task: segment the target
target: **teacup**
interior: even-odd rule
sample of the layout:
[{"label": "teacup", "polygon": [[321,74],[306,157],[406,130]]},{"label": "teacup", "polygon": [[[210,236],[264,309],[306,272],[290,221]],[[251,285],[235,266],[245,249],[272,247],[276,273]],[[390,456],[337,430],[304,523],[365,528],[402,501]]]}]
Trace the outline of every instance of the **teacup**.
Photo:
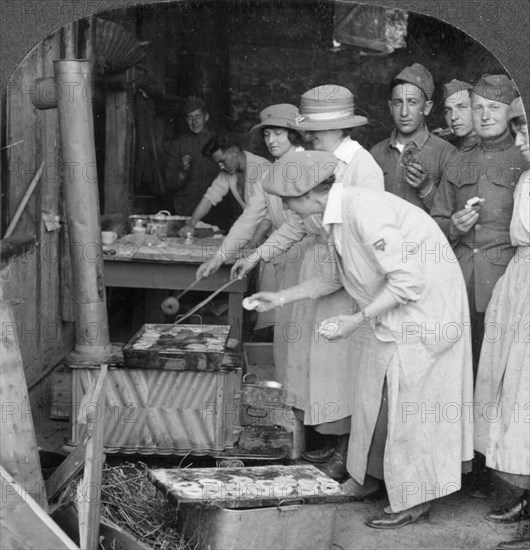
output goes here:
[{"label": "teacup", "polygon": [[110,245],[114,243],[117,239],[117,233],[112,231],[103,231],[102,230],[101,235],[102,244],[106,245]]}]

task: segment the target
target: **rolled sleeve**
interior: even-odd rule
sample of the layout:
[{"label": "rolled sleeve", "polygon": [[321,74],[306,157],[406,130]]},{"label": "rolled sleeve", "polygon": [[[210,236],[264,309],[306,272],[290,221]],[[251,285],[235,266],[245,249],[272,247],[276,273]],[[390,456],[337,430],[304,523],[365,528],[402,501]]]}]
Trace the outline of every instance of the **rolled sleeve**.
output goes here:
[{"label": "rolled sleeve", "polygon": [[230,189],[229,182],[229,177],[234,177],[225,172],[221,171],[204,194],[204,198],[205,198],[214,206],[220,203],[222,200],[228,193]]},{"label": "rolled sleeve", "polygon": [[251,241],[261,223],[270,219],[262,185],[259,181],[254,188],[254,192],[250,198],[246,207],[241,215],[235,222],[221,245],[220,250],[225,254],[226,258],[233,258],[237,257],[240,251],[245,245]]}]

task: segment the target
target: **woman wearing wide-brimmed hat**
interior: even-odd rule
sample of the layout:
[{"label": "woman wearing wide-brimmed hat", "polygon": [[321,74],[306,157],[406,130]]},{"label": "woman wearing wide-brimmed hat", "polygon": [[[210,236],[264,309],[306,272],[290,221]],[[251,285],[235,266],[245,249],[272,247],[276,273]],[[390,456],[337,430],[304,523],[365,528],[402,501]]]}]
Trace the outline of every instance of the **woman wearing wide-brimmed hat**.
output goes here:
[{"label": "woman wearing wide-brimmed hat", "polygon": [[[214,255],[200,266],[197,271],[197,278],[202,279],[216,272],[223,263],[233,261],[243,253],[246,247],[258,244],[262,241],[264,235],[270,228],[277,229],[288,219],[289,213],[284,210],[281,199],[263,191],[262,181],[268,177],[269,170],[265,168],[261,173],[254,187],[254,191],[241,215],[236,221]],[[290,104],[275,104],[260,111],[260,123],[251,128],[251,134],[262,139],[270,153],[277,161],[290,152],[303,150],[301,137],[298,132],[288,127],[298,114],[298,108]],[[297,281],[300,262],[283,263],[280,258],[277,262],[263,264],[258,286],[263,290],[280,290],[286,283],[288,287]],[[275,327],[274,360],[279,370],[286,362],[287,342],[282,336],[285,324],[289,322],[291,307],[273,314],[260,314],[259,325],[263,327],[268,325]],[[280,369],[276,378],[281,382],[283,377]]]},{"label": "woman wearing wide-brimmed hat", "polygon": [[[303,454],[305,460],[318,464],[325,473],[338,480],[346,477],[346,461],[350,424],[350,372],[357,352],[350,340],[338,341],[331,345],[315,338],[314,327],[329,315],[354,313],[357,307],[349,295],[343,290],[317,300],[305,300],[294,305],[290,330],[284,337],[290,342],[284,384],[286,402],[302,412],[304,423],[312,426],[329,440],[323,449]],[[384,174],[371,155],[357,142],[350,138],[352,129],[367,123],[367,118],[355,114],[353,94],[346,88],[336,85],[325,85],[310,90],[301,96],[300,115],[288,126],[306,134],[315,149],[333,153],[338,159],[338,178],[348,186],[361,186],[380,191],[384,190]],[[322,227],[321,216],[311,216],[303,220],[294,216],[271,236],[255,253],[234,265],[233,272],[241,277],[256,265],[260,258],[268,260],[283,252],[286,262],[304,256],[299,281],[310,279],[318,272],[323,273],[332,268],[326,234]],[[294,244],[302,239],[304,247]],[[308,241],[312,245],[306,250]]]}]

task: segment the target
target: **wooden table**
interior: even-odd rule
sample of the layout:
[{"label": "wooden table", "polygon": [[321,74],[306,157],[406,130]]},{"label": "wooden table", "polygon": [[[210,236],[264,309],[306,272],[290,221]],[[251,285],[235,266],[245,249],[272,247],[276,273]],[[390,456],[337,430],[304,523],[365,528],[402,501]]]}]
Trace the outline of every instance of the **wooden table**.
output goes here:
[{"label": "wooden table", "polygon": [[[183,290],[194,281],[197,267],[216,251],[222,240],[213,238],[195,239],[193,244],[186,244],[183,238],[169,238],[160,246],[151,247],[140,244],[131,237],[126,236],[109,246],[104,246],[104,284],[108,287],[136,288],[162,290]],[[228,298],[228,323],[233,328],[230,335],[241,342],[242,330],[242,302],[247,286],[247,279],[234,282],[226,291]],[[231,266],[223,265],[216,273],[198,283],[193,290],[213,292],[229,279]],[[157,304],[157,310],[162,313]],[[149,321],[156,322],[156,318]]]}]

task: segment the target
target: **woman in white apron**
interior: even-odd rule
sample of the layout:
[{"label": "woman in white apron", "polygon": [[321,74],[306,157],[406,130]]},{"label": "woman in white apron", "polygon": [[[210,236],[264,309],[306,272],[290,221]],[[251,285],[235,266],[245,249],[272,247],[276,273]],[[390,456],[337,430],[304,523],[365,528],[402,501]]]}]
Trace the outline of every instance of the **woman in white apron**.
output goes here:
[{"label": "woman in white apron", "polygon": [[[330,315],[355,313],[357,306],[345,290],[339,291],[316,300],[302,300],[292,307],[292,318],[281,337],[288,345],[284,398],[286,403],[297,410],[305,425],[311,426],[327,440],[325,447],[304,453],[303,460],[317,464],[324,473],[337,480],[341,480],[347,475],[346,460],[350,427],[350,403],[349,396],[351,364],[357,353],[350,340],[329,343],[316,338],[315,327]],[[310,90],[301,96],[300,114],[290,126],[306,133],[306,139],[312,143],[314,149],[333,153],[337,159],[337,176],[348,186],[366,187],[376,191],[384,191],[384,174],[371,155],[357,142],[350,138],[352,129],[367,123],[366,117],[355,115],[353,94],[346,88],[335,85],[325,85]],[[304,219],[293,217],[271,236],[256,253],[234,265],[239,276],[249,271],[260,258],[266,261],[280,257],[287,263],[303,258],[299,279],[294,284],[311,278],[318,274],[326,278],[333,267],[332,250],[327,243],[328,237],[322,227],[321,216],[311,216]],[[297,177],[296,163],[287,164],[285,177]],[[330,89],[334,94],[330,102]],[[291,309],[287,304],[283,309]]]},{"label": "woman in white apron", "polygon": [[[249,246],[256,246],[270,227],[277,229],[288,219],[289,213],[284,210],[282,202],[279,197],[264,192],[262,182],[270,177],[269,172],[271,162],[266,165],[258,165],[259,172],[252,194],[247,203],[242,214],[236,221],[214,255],[200,266],[197,271],[197,278],[202,279],[217,271],[222,264],[232,262],[241,256]],[[298,109],[292,104],[277,104],[266,108],[260,112],[260,123],[252,128],[251,132],[261,136],[271,155],[279,159],[291,151],[303,151],[299,134],[288,126],[298,114]],[[264,290],[277,290],[295,284],[297,280],[300,262],[285,263],[280,261],[265,264],[260,275],[259,287]],[[282,337],[285,325],[290,321],[290,307],[270,315],[262,316],[259,322],[262,326],[274,326],[274,358],[276,370],[275,377],[277,381],[283,382],[283,367],[286,363],[287,343]]]},{"label": "woman in white apron", "polygon": [[[526,171],[521,176],[515,191],[514,208],[510,229],[512,245],[516,247],[516,252],[503,275],[496,284],[485,316],[485,336],[481,351],[475,391],[475,449],[486,457],[486,465],[499,477],[514,487],[523,491],[520,497],[514,502],[489,512],[486,517],[489,521],[501,523],[513,523],[527,520],[515,540],[500,543],[498,549],[530,548],[530,533],[528,528],[530,476],[530,425],[528,421],[530,397],[530,343],[528,339],[528,329],[530,325],[530,171]],[[530,162],[528,131],[521,98],[517,98],[510,106],[510,119],[516,138],[515,144],[519,147],[525,159]]]},{"label": "woman in white apron", "polygon": [[[384,479],[390,505],[381,516],[367,517],[366,524],[372,528],[391,529],[405,526],[428,514],[433,500],[460,490],[462,462],[472,458],[472,419],[465,407],[472,402],[471,346],[465,330],[470,321],[464,279],[449,243],[437,225],[425,212],[393,194],[333,183],[333,157],[327,153],[314,151],[310,153],[294,153],[288,159],[301,167],[301,173],[296,180],[272,178],[265,188],[284,197],[287,206],[302,216],[321,213],[337,256],[335,278],[316,277],[279,293],[258,293],[250,298],[260,301],[258,308],[266,310],[294,301],[326,295],[343,286],[362,309],[353,315],[339,315],[326,320],[318,332],[329,340],[346,339],[361,333],[351,364],[351,433],[347,463],[353,494],[360,498],[376,490]],[[325,167],[318,177],[314,177],[315,167]],[[330,356],[328,365],[331,370],[334,358]]]}]

